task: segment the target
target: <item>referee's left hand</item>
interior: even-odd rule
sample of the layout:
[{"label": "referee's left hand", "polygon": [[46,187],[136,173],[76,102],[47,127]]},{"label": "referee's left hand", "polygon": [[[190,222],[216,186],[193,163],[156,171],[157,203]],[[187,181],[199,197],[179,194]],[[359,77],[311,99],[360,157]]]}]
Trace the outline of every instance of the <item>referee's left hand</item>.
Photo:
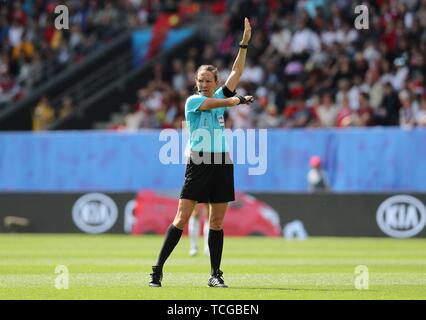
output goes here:
[{"label": "referee's left hand", "polygon": [[239,99],[239,103],[237,104],[247,104],[247,105],[251,104],[254,100],[253,96],[249,96],[249,95],[244,96],[238,95],[239,96],[235,96]]},{"label": "referee's left hand", "polygon": [[249,43],[251,36],[251,26],[248,18],[246,17],[245,16],[244,23],[244,31],[241,43],[245,45],[247,45]]}]

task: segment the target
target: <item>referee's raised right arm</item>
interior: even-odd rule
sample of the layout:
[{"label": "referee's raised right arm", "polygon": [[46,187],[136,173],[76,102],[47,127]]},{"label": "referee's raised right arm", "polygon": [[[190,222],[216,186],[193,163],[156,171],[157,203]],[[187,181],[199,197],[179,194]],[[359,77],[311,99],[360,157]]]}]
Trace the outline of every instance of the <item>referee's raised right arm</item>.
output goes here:
[{"label": "referee's raised right arm", "polygon": [[[244,69],[248,44],[250,40],[251,36],[251,26],[248,18],[246,17],[244,20],[244,30],[241,42],[239,44],[240,49],[235,60],[230,74],[225,83],[226,88],[231,92],[235,92],[237,86]],[[254,100],[252,96],[237,96],[223,99],[209,98],[205,100],[202,104],[199,109],[202,110],[208,110],[228,106],[235,106],[239,104],[245,104],[250,103]]]},{"label": "referee's raised right arm", "polygon": [[251,36],[251,26],[248,18],[246,17],[244,21],[244,30],[242,39],[239,45],[240,49],[239,50],[236,58],[233,65],[232,70],[228,78],[225,83],[226,87],[231,91],[235,91],[239,81],[244,69],[248,44],[250,40]]}]

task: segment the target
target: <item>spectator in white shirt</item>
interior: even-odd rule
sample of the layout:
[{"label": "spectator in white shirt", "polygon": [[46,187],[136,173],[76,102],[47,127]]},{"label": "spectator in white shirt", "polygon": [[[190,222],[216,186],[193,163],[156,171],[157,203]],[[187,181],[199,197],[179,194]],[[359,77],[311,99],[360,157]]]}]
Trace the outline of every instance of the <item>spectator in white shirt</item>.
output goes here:
[{"label": "spectator in white shirt", "polygon": [[336,121],[339,110],[339,109],[333,102],[332,96],[330,92],[326,91],[325,91],[322,96],[322,102],[320,106],[318,107],[317,111],[317,115],[320,127],[333,127],[336,125]]},{"label": "spectator in white shirt", "polygon": [[296,32],[295,32],[291,41],[290,48],[293,54],[301,54],[306,51],[310,52],[314,52],[320,50],[320,40],[317,34],[310,29],[306,26],[306,22],[302,20],[298,20],[298,28]]}]

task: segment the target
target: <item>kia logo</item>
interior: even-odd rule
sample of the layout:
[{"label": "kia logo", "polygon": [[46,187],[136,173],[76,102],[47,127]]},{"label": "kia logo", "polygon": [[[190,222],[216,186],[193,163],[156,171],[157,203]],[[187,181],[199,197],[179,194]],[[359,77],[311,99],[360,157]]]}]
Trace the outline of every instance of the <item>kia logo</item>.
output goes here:
[{"label": "kia logo", "polygon": [[384,233],[392,237],[403,238],[413,237],[422,231],[426,223],[426,209],[423,203],[416,198],[408,195],[398,195],[389,198],[382,203],[378,208],[376,217],[378,225]]},{"label": "kia logo", "polygon": [[91,193],[83,196],[77,200],[72,209],[72,217],[75,224],[80,230],[89,233],[102,233],[108,231],[116,222],[118,214],[118,210],[114,201],[109,197],[103,194],[97,193]]}]

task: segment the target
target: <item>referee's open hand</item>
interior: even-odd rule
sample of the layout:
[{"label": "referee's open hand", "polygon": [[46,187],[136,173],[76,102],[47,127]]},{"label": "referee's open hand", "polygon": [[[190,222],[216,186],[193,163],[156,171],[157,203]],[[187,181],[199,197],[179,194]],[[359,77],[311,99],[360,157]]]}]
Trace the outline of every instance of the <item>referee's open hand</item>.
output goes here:
[{"label": "referee's open hand", "polygon": [[251,36],[251,26],[248,18],[246,17],[245,16],[244,23],[244,31],[242,39],[241,44],[246,45],[249,43]]}]

